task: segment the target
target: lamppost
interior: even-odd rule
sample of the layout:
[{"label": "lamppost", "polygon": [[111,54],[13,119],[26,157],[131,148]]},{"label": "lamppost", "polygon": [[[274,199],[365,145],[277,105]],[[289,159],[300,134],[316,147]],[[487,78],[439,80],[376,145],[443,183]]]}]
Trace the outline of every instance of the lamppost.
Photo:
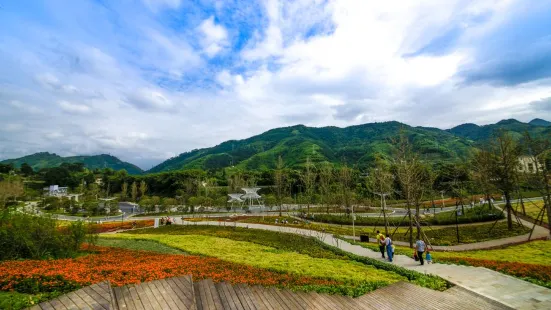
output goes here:
[{"label": "lamppost", "polygon": [[442,205],[441,210],[445,207],[443,193],[445,192],[444,190],[440,191],[441,195],[441,197]]}]

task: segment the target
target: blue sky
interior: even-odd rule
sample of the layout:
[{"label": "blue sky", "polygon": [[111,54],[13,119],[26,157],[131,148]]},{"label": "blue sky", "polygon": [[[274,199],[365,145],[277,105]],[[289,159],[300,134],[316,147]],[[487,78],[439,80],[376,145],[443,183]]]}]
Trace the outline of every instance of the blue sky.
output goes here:
[{"label": "blue sky", "polygon": [[192,149],[211,146],[226,140],[245,138],[273,128],[301,123],[312,126],[345,126],[369,122],[395,120],[414,125],[448,128],[466,122],[484,124],[510,117],[525,121],[537,117],[550,119],[551,85],[551,1],[491,0],[399,0],[302,0],[290,1],[268,0],[247,1],[229,0],[146,0],[94,1],[29,0],[0,2],[0,158],[11,158],[39,151],[49,151],[64,155],[109,153],[147,168],[167,158]]}]

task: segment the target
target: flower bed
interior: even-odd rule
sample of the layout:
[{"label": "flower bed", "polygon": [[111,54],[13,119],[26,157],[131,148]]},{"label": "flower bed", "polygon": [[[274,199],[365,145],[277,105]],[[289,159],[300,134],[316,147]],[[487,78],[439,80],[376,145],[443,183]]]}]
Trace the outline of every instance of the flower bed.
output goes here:
[{"label": "flower bed", "polygon": [[438,260],[441,261],[455,264],[470,265],[470,266],[483,267],[507,274],[521,278],[539,285],[551,288],[551,266],[547,265],[528,264],[524,263],[499,261],[478,259],[459,257],[445,257]]},{"label": "flower bed", "polygon": [[93,247],[96,253],[74,259],[9,261],[0,262],[0,291],[9,291],[13,290],[24,293],[52,292],[56,291],[67,292],[80,287],[107,280],[111,281],[112,285],[118,286],[171,277],[191,274],[195,280],[211,278],[216,282],[226,281],[232,283],[242,283],[252,285],[303,286],[329,286],[338,285],[342,282],[290,274],[285,274],[208,257],[161,254],[144,251],[138,251],[101,247]]},{"label": "flower bed", "polygon": [[[92,224],[91,229],[93,233],[102,233],[115,231],[120,230],[133,229],[133,221],[126,221],[124,222],[109,222],[101,224]],[[141,220],[139,221],[135,221],[136,225],[135,228],[152,227],[154,224],[154,220]]]}]

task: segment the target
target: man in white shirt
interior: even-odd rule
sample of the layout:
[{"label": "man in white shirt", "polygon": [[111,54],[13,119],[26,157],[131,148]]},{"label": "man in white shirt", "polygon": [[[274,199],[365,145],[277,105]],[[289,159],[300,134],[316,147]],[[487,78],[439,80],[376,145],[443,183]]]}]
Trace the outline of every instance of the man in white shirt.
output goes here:
[{"label": "man in white shirt", "polygon": [[424,265],[423,255],[425,251],[426,246],[425,242],[421,239],[416,241],[415,250],[416,248],[417,255],[420,261],[420,265]]}]

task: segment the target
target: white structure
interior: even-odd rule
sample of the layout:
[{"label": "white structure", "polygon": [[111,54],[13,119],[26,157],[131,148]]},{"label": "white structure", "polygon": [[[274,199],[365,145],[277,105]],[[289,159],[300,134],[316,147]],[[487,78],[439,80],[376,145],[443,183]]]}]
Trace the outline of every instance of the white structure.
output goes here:
[{"label": "white structure", "polygon": [[536,173],[536,164],[538,169],[541,173],[543,167],[542,163],[535,160],[534,159],[533,157],[529,156],[520,156],[519,159],[519,165],[518,170],[519,172],[528,173]]},{"label": "white structure", "polygon": [[57,185],[51,185],[48,187],[46,187],[42,189],[46,192],[47,190],[47,195],[50,196],[58,196],[56,197],[62,196],[66,196],[68,191],[68,187],[60,187]]},{"label": "white structure", "polygon": [[261,188],[255,187],[253,188],[242,188],[242,190],[246,193],[240,197],[249,207],[253,207],[255,205],[254,203],[254,202],[258,203],[256,205],[262,207],[263,207],[263,203],[261,203],[260,198],[261,200],[261,196],[257,193]]}]

